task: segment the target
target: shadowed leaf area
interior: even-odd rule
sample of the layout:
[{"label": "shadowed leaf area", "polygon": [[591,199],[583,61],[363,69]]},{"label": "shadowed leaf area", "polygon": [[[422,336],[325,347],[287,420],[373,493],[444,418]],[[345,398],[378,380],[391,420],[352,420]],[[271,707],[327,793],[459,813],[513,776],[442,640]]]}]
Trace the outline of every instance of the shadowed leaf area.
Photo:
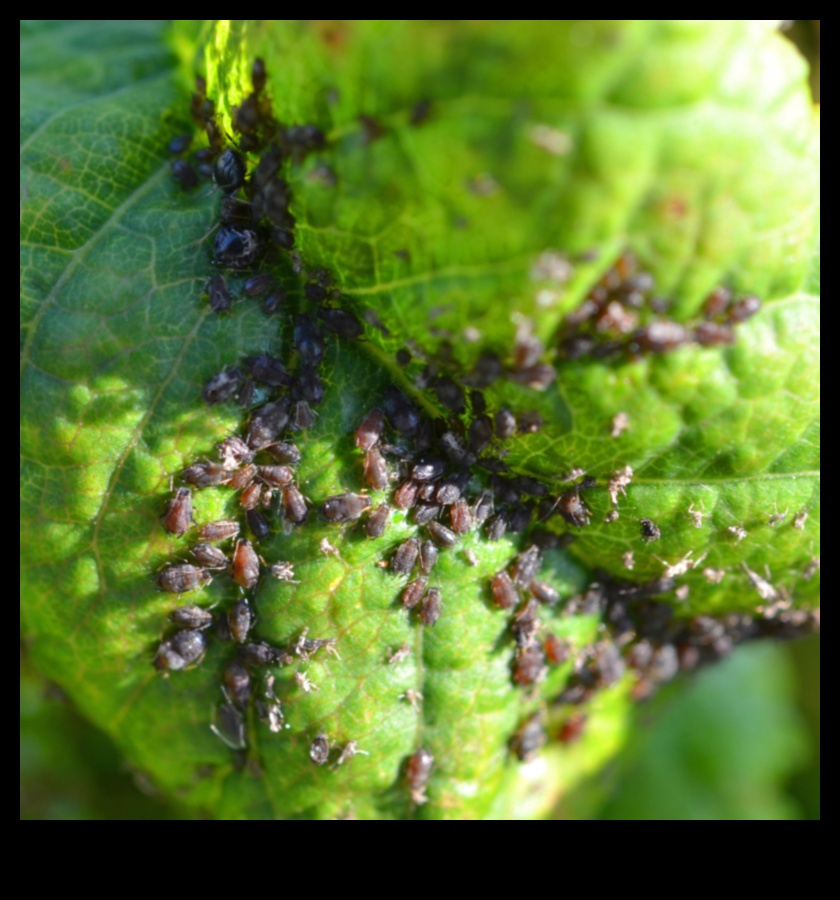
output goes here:
[{"label": "shadowed leaf area", "polygon": [[[626,743],[636,701],[679,672],[723,655],[742,638],[795,634],[818,623],[819,573],[819,421],[816,131],[800,59],[765,22],[257,23],[29,24],[22,29],[21,171],[22,627],[34,660],[160,789],[202,814],[225,818],[474,818],[542,815]],[[195,573],[199,528],[234,519],[242,533],[215,544],[228,559]],[[186,638],[167,617],[188,603],[210,611],[214,624]],[[161,518],[189,465],[218,466],[189,476],[193,511]],[[375,448],[357,447],[356,428],[374,407],[387,413]],[[405,541],[434,542],[440,557],[423,575]],[[253,460],[219,457],[216,444],[238,434]],[[384,534],[371,537],[373,509],[386,502],[394,508]],[[223,371],[229,397],[208,405],[208,382]],[[93,35],[102,48],[81,67],[78,47]],[[244,540],[253,542],[259,576],[247,578]],[[423,577],[416,607],[406,609],[405,585]],[[269,665],[256,665],[254,641],[272,646]],[[253,620],[236,643],[235,609]],[[233,144],[246,149],[241,185]],[[170,592],[176,573],[195,591]],[[210,277],[224,277],[229,305]],[[185,133],[191,147],[167,147]],[[491,496],[492,516],[476,523]]]}]

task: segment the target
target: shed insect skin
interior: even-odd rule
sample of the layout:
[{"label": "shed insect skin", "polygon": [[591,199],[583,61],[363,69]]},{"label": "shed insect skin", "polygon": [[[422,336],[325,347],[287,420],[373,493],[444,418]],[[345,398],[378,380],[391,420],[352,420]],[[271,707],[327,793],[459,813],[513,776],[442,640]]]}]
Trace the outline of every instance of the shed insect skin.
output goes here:
[{"label": "shed insect skin", "polygon": [[589,524],[591,517],[591,513],[585,503],[580,499],[578,489],[574,489],[565,492],[559,496],[557,502],[560,513],[565,521],[580,528]]},{"label": "shed insect skin", "polygon": [[217,709],[217,724],[211,724],[210,729],[225,745],[234,750],[242,750],[246,748],[247,744],[245,736],[245,725],[242,713],[231,703],[225,703]]},{"label": "shed insect skin", "polygon": [[406,659],[411,653],[411,647],[404,643],[393,651],[388,658],[387,663],[390,665],[395,665]]},{"label": "shed insect skin", "polygon": [[175,536],[181,536],[191,528],[194,521],[193,517],[192,494],[188,488],[178,488],[174,496],[169,502],[162,518],[163,526],[168,533]]},{"label": "shed insect skin", "polygon": [[238,435],[234,435],[227,438],[217,446],[218,454],[223,466],[228,469],[234,469],[238,466],[251,463],[254,456],[254,452]]}]

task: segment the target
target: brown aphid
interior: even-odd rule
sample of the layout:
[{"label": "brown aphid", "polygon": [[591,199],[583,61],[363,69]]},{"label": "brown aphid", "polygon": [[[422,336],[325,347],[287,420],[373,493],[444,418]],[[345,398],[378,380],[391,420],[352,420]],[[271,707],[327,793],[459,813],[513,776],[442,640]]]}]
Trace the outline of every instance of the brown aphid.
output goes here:
[{"label": "brown aphid", "polygon": [[436,588],[430,588],[427,592],[420,607],[419,614],[422,624],[429,627],[433,626],[440,617],[442,610],[442,599],[440,590]]},{"label": "brown aphid", "polygon": [[280,433],[288,422],[290,409],[290,401],[286,396],[279,400],[265,404],[257,410],[251,421],[247,438],[248,445],[255,449],[263,448],[275,442]]},{"label": "brown aphid", "polygon": [[238,708],[242,710],[246,709],[251,695],[251,678],[245,666],[239,660],[233,659],[225,667],[223,676],[225,693],[229,701]]},{"label": "brown aphid", "polygon": [[328,738],[324,733],[319,733],[313,740],[310,746],[309,755],[312,762],[319,766],[325,765],[328,761],[330,749]]},{"label": "brown aphid", "polygon": [[512,576],[513,582],[519,587],[523,587],[531,583],[534,577],[538,572],[542,564],[542,559],[537,545],[533,545],[519,555],[513,567]]},{"label": "brown aphid", "polygon": [[264,465],[259,467],[258,472],[259,477],[268,485],[274,488],[284,487],[292,482],[293,478],[293,473],[292,469],[285,465],[269,466]]},{"label": "brown aphid", "polygon": [[254,452],[238,435],[232,435],[224,440],[217,447],[218,453],[222,464],[225,468],[233,470],[242,465],[251,463],[254,456]]},{"label": "brown aphid", "polygon": [[391,508],[388,504],[384,503],[376,507],[367,520],[365,524],[365,532],[368,538],[377,538],[382,536],[385,532],[390,518]]},{"label": "brown aphid", "polygon": [[733,304],[729,311],[729,320],[738,323],[745,321],[759,311],[762,305],[761,300],[754,296],[745,296]]},{"label": "brown aphid", "polygon": [[227,622],[231,638],[237,643],[244,644],[247,640],[250,631],[255,623],[255,617],[248,603],[245,599],[239,599],[231,608],[227,614]]},{"label": "brown aphid", "polygon": [[302,458],[302,454],[298,447],[293,444],[284,442],[278,442],[266,448],[269,453],[281,464],[289,466],[293,466],[299,464]]},{"label": "brown aphid", "polygon": [[366,452],[364,466],[364,478],[369,487],[373,490],[383,490],[389,485],[388,468],[385,460],[377,448],[374,447]]},{"label": "brown aphid", "polygon": [[519,686],[530,686],[538,683],[544,679],[547,673],[547,668],[545,664],[545,655],[543,649],[538,645],[532,644],[518,651],[514,664],[513,679]]},{"label": "brown aphid", "polygon": [[429,750],[421,748],[416,751],[409,759],[406,766],[406,778],[410,791],[412,800],[416,805],[421,805],[427,802],[425,790],[429,780],[434,762],[434,757]]},{"label": "brown aphid", "polygon": [[535,410],[528,410],[519,414],[516,418],[516,424],[518,432],[522,434],[537,433],[542,430],[543,422],[542,416]]},{"label": "brown aphid", "polygon": [[191,526],[193,522],[192,494],[188,488],[179,488],[169,503],[162,519],[164,527],[168,533],[177,536],[183,535]]},{"label": "brown aphid", "polygon": [[262,490],[262,485],[258,482],[254,481],[247,486],[240,494],[239,502],[243,509],[248,510],[254,509],[258,505],[260,501]]},{"label": "brown aphid", "polygon": [[542,391],[549,387],[556,379],[557,373],[554,367],[549,364],[543,363],[536,363],[536,364],[520,369],[515,370],[510,373],[510,378],[515,381],[525,385],[533,390]]},{"label": "brown aphid", "polygon": [[564,663],[569,657],[571,648],[568,642],[560,639],[555,634],[551,633],[546,636],[543,645],[547,660],[556,665]]},{"label": "brown aphid", "polygon": [[240,539],[236,543],[232,561],[232,575],[235,582],[246,591],[252,588],[258,583],[260,572],[260,566],[259,559],[250,541],[246,539]]},{"label": "brown aphid", "polygon": [[541,624],[537,614],[539,606],[535,599],[531,599],[514,615],[511,625],[511,631],[518,647],[523,648],[533,643]]},{"label": "brown aphid", "polygon": [[442,506],[434,503],[420,503],[414,508],[413,517],[415,524],[420,525],[427,524],[438,517],[442,510]]},{"label": "brown aphid", "polygon": [[199,565],[209,569],[222,569],[226,567],[228,562],[225,553],[218,548],[209,543],[202,542],[194,546],[191,552],[196,561]]},{"label": "brown aphid", "polygon": [[362,450],[369,451],[374,447],[381,437],[384,424],[384,414],[382,410],[375,408],[365,415],[356,430],[355,435],[355,441],[357,446]]},{"label": "brown aphid", "polygon": [[694,337],[697,343],[703,346],[714,346],[734,343],[735,337],[734,331],[730,325],[713,322],[702,322],[694,329]]},{"label": "brown aphid", "polygon": [[457,543],[458,539],[457,535],[447,527],[436,521],[432,521],[427,524],[427,528],[434,541],[442,548],[449,548],[453,546]]},{"label": "brown aphid", "polygon": [[574,713],[566,720],[559,731],[557,737],[559,741],[565,744],[573,743],[580,739],[583,733],[588,717],[582,713]]},{"label": "brown aphid", "polygon": [[299,525],[303,524],[306,520],[308,516],[306,501],[303,494],[293,485],[289,485],[283,489],[283,502],[286,518],[294,524]]},{"label": "brown aphid", "polygon": [[419,484],[411,479],[408,479],[400,485],[394,495],[394,502],[398,509],[409,509],[416,504],[419,490]]},{"label": "brown aphid", "polygon": [[436,563],[439,555],[438,547],[431,540],[425,540],[420,544],[419,553],[419,566],[420,570],[423,575],[429,575]]},{"label": "brown aphid", "polygon": [[258,470],[256,465],[249,463],[234,471],[229,483],[232,489],[237,490],[242,490],[248,487],[253,482]]},{"label": "brown aphid", "polygon": [[412,537],[407,540],[398,546],[390,562],[390,567],[395,574],[406,575],[410,573],[416,563],[419,553],[420,541],[416,538]]},{"label": "brown aphid", "polygon": [[358,519],[364,511],[370,507],[370,500],[366,497],[350,493],[329,497],[322,505],[320,511],[323,518],[329,522],[342,523]]},{"label": "brown aphid", "polygon": [[559,592],[551,586],[543,582],[533,580],[529,583],[528,588],[532,595],[541,603],[548,606],[553,606],[559,601],[560,597]]},{"label": "brown aphid", "polygon": [[511,609],[518,603],[519,599],[518,593],[510,577],[507,572],[503,571],[497,574],[492,580],[491,587],[493,595],[498,605],[504,609]]},{"label": "brown aphid", "polygon": [[407,609],[412,609],[418,604],[426,592],[427,586],[427,579],[421,577],[413,580],[405,587],[401,595],[401,599],[403,606]]},{"label": "brown aphid", "polygon": [[210,462],[194,463],[182,472],[181,477],[187,482],[198,487],[210,487],[228,483],[232,476],[231,471],[220,464]]},{"label": "brown aphid", "polygon": [[184,629],[196,629],[201,630],[210,626],[213,621],[213,615],[208,611],[195,605],[188,605],[175,609],[170,616],[170,621],[178,627]]},{"label": "brown aphid", "polygon": [[473,522],[472,512],[468,504],[462,498],[451,506],[450,511],[450,516],[452,531],[457,534],[467,534],[471,531]]},{"label": "brown aphid", "polygon": [[166,567],[157,577],[156,582],[160,589],[166,592],[179,594],[189,592],[203,587],[211,582],[212,578],[206,569],[187,564]]},{"label": "brown aphid", "polygon": [[567,522],[580,528],[589,524],[591,516],[591,512],[583,501],[579,498],[579,493],[577,489],[573,489],[565,492],[558,499],[558,507],[561,515]]},{"label": "brown aphid", "polygon": [[237,536],[240,530],[240,524],[235,520],[217,520],[217,521],[206,524],[199,529],[198,534],[202,540],[207,541],[219,542]]},{"label": "brown aphid", "polygon": [[704,315],[710,319],[718,318],[724,315],[727,311],[732,300],[732,294],[730,290],[724,287],[717,287],[708,295],[704,302],[703,309]]},{"label": "brown aphid", "polygon": [[521,724],[511,740],[511,749],[518,759],[524,762],[532,760],[542,746],[546,743],[547,737],[543,727],[541,714],[537,712],[532,715]]},{"label": "brown aphid", "polygon": [[661,353],[675,349],[689,341],[691,336],[689,330],[679,323],[667,320],[656,320],[637,330],[633,336],[632,343],[639,348],[642,352]]}]

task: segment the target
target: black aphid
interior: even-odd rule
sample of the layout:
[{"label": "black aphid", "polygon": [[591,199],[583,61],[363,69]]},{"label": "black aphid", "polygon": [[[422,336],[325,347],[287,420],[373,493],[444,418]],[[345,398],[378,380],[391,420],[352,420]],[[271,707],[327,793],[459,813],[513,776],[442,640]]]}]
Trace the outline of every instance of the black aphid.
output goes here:
[{"label": "black aphid", "polygon": [[192,549],[192,554],[196,561],[199,565],[209,569],[222,569],[227,566],[228,560],[224,552],[210,543],[202,542],[195,545]]},{"label": "black aphid", "polygon": [[493,495],[488,491],[483,491],[476,500],[472,509],[473,518],[475,525],[479,527],[485,523],[494,510]]},{"label": "black aphid", "polygon": [[427,482],[436,480],[442,476],[445,469],[445,465],[443,461],[434,457],[427,457],[422,459],[413,466],[411,473],[411,477],[418,482]]},{"label": "black aphid", "polygon": [[516,505],[509,511],[508,522],[508,530],[513,533],[519,533],[526,530],[530,525],[531,520],[533,513],[532,506],[522,503]]},{"label": "black aphid", "polygon": [[505,511],[501,511],[492,515],[487,519],[486,532],[487,539],[491,541],[498,541],[506,534],[508,526],[508,516]]},{"label": "black aphid", "polygon": [[167,149],[170,154],[175,155],[180,155],[188,150],[192,141],[192,134],[182,134],[172,139],[168,145]]},{"label": "black aphid", "polygon": [[476,458],[474,453],[468,451],[462,443],[459,437],[453,431],[447,431],[441,437],[439,443],[439,447],[450,461],[455,464],[467,466],[472,465]]},{"label": "black aphid", "polygon": [[304,361],[309,365],[316,366],[322,361],[325,349],[323,339],[312,316],[303,313],[297,318],[294,328],[294,341]]},{"label": "black aphid", "polygon": [[174,178],[183,189],[190,189],[196,187],[198,183],[198,174],[193,166],[189,163],[181,159],[176,159],[171,164],[171,170]]},{"label": "black aphid", "polygon": [[236,543],[232,561],[232,575],[235,582],[246,590],[253,588],[259,580],[260,570],[259,559],[250,541],[246,539],[240,539]]},{"label": "black aphid", "polygon": [[273,315],[281,309],[285,300],[285,292],[281,289],[277,289],[268,295],[263,302],[262,309],[266,315]]},{"label": "black aphid", "polygon": [[263,248],[263,244],[257,231],[251,228],[224,226],[218,230],[215,240],[213,257],[215,263],[229,268],[238,269],[246,268],[254,262]]},{"label": "black aphid", "polygon": [[514,662],[513,679],[519,686],[529,686],[541,682],[547,673],[544,651],[540,646],[532,644],[519,650]]},{"label": "black aphid", "polygon": [[228,626],[231,637],[236,643],[242,644],[246,642],[249,633],[254,624],[255,618],[249,605],[245,599],[239,599],[231,608],[228,612],[227,617]]},{"label": "black aphid", "polygon": [[316,414],[305,400],[300,400],[293,404],[290,422],[290,429],[297,431],[305,430],[312,427],[316,421]]},{"label": "black aphid", "polygon": [[520,761],[527,762],[534,758],[539,750],[548,741],[544,730],[540,713],[534,713],[519,726],[511,741],[511,749]]},{"label": "black aphid", "polygon": [[210,308],[217,314],[228,310],[232,304],[232,299],[223,276],[217,274],[210,277],[207,284],[207,289]]},{"label": "black aphid", "polygon": [[263,448],[275,441],[288,422],[290,409],[290,401],[286,396],[278,400],[268,403],[257,409],[251,420],[248,432],[247,439],[249,446],[255,449]]},{"label": "black aphid", "polygon": [[411,537],[398,547],[391,559],[390,564],[391,570],[397,574],[404,575],[408,574],[413,568],[417,560],[419,553],[420,541],[416,538]]},{"label": "black aphid", "polygon": [[173,610],[169,618],[178,627],[184,629],[204,629],[210,626],[213,621],[213,616],[209,611],[195,605],[187,605]]},{"label": "black aphid", "polygon": [[419,503],[414,507],[413,516],[413,521],[418,525],[423,525],[428,523],[437,518],[440,514],[443,508],[441,505],[433,503],[427,503]]},{"label": "black aphid", "polygon": [[228,148],[218,157],[213,165],[213,175],[216,185],[223,191],[228,194],[236,192],[244,183],[246,167],[244,157],[234,149]]},{"label": "black aphid", "polygon": [[323,518],[331,522],[346,522],[358,519],[361,515],[370,505],[369,499],[358,494],[348,493],[329,497],[322,505],[320,511]]},{"label": "black aphid", "polygon": [[434,542],[429,540],[425,540],[420,544],[419,551],[419,566],[420,570],[423,575],[429,575],[436,563],[439,555],[438,549]]},{"label": "black aphid", "polygon": [[284,664],[288,661],[286,652],[270,645],[264,642],[246,642],[241,649],[241,654],[245,663],[253,668],[257,668],[280,664]]},{"label": "black aphid", "polygon": [[242,710],[246,709],[251,695],[251,680],[248,671],[240,661],[234,659],[228,662],[225,667],[223,677],[226,696],[236,707]]},{"label": "black aphid", "polygon": [[206,569],[189,564],[182,564],[167,567],[157,575],[156,582],[160,589],[166,592],[180,594],[196,590],[210,583],[212,578]]},{"label": "black aphid", "polygon": [[653,521],[648,518],[641,518],[639,521],[642,539],[647,543],[655,541],[660,539],[661,533],[659,528]]},{"label": "black aphid", "polygon": [[156,667],[165,671],[177,671],[200,661],[206,650],[206,639],[201,631],[196,629],[181,630],[169,640],[162,642],[159,646],[154,661]]},{"label": "black aphid", "polygon": [[403,348],[398,350],[396,354],[396,360],[398,365],[402,368],[408,365],[411,361],[411,354],[407,349]]},{"label": "black aphid", "polygon": [[427,524],[427,528],[434,541],[442,548],[448,548],[454,546],[458,540],[458,536],[451,530],[437,521],[432,521]]},{"label": "black aphid", "polygon": [[543,424],[542,416],[535,410],[529,410],[521,413],[517,416],[516,421],[518,431],[523,434],[539,432],[542,428]]},{"label": "black aphid", "polygon": [[364,334],[364,328],[357,318],[352,314],[340,309],[319,309],[318,314],[328,329],[343,338],[350,340],[356,340]]},{"label": "black aphid", "polygon": [[192,494],[188,488],[179,488],[169,503],[162,519],[164,527],[168,533],[177,536],[183,535],[193,524]]},{"label": "black aphid", "polygon": [[365,524],[365,532],[368,538],[377,538],[383,535],[387,527],[390,518],[391,508],[388,504],[384,503],[378,506],[370,515]]},{"label": "black aphid", "polygon": [[433,382],[432,387],[438,399],[443,406],[458,415],[463,414],[466,410],[466,405],[464,391],[454,380],[447,376],[441,376]]},{"label": "black aphid", "polygon": [[439,484],[435,494],[435,498],[437,502],[446,505],[452,504],[459,500],[471,477],[470,470],[464,469],[451,474]]},{"label": "black aphid", "polygon": [[321,766],[327,763],[329,756],[329,742],[325,734],[318,734],[313,740],[310,746],[309,754],[311,761],[317,765]]},{"label": "black aphid", "polygon": [[209,405],[213,405],[224,402],[232,397],[237,391],[242,382],[243,374],[239,368],[221,370],[207,382],[202,393],[203,400]]},{"label": "black aphid", "polygon": [[261,541],[269,537],[271,532],[269,524],[263,514],[258,510],[253,508],[246,511],[246,521],[251,532],[256,540]]},{"label": "black aphid", "polygon": [[476,454],[481,453],[491,442],[493,435],[493,425],[489,416],[485,415],[480,415],[471,422],[468,432],[468,441],[470,450]]},{"label": "black aphid", "polygon": [[402,434],[410,435],[417,431],[421,419],[419,411],[412,401],[407,398],[402,392],[392,387],[386,393],[384,400],[384,410],[394,428]]},{"label": "black aphid", "polygon": [[312,404],[319,405],[322,401],[324,396],[325,390],[322,379],[315,368],[305,365],[301,367],[298,374],[297,387],[303,399]]},{"label": "black aphid", "polygon": [[495,354],[491,352],[485,352],[478,359],[472,372],[465,380],[473,387],[481,388],[488,387],[502,375],[503,371],[503,366],[500,358]]}]

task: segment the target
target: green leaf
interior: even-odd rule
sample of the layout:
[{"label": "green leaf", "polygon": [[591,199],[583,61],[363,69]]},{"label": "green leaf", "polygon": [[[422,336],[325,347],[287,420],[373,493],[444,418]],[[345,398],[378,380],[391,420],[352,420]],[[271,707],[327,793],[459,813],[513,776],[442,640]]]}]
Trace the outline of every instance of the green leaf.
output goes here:
[{"label": "green leaf", "polygon": [[[769,27],[752,22],[634,22],[541,23],[181,23],[168,36],[182,62],[177,70],[158,24],[30,24],[22,30],[21,168],[22,624],[37,662],[164,790],[217,817],[482,817],[544,812],[575,780],[603,764],[627,738],[630,681],[626,680],[599,699],[581,750],[552,749],[550,770],[518,766],[507,749],[516,724],[540,702],[512,686],[508,616],[492,605],[487,582],[518,551],[520,541],[466,537],[436,568],[445,610],[435,628],[420,629],[398,605],[402,581],[378,565],[415,527],[400,513],[384,539],[369,541],[357,529],[312,521],[294,534],[275,533],[259,547],[266,561],[292,561],[300,586],[264,579],[255,597],[259,638],[282,644],[300,635],[336,637],[340,658],[297,665],[321,690],[304,693],[284,667],[276,681],[290,728],[278,736],[251,717],[245,769],[207,727],[220,700],[219,675],[231,652],[215,640],[201,666],[163,680],[149,663],[177,600],[154,591],[154,570],[186,555],[194,537],[169,538],[158,524],[173,475],[244,425],[240,408],[203,405],[200,388],[217,370],[253,353],[292,354],[291,315],[268,321],[253,301],[237,300],[230,316],[214,316],[204,298],[218,199],[208,188],[185,194],[172,181],[165,145],[188,125],[186,86],[198,58],[223,119],[248,91],[251,61],[265,58],[276,116],[285,123],[315,123],[327,133],[328,148],[283,171],[292,186],[297,251],[308,270],[323,266],[335,277],[345,307],[380,320],[357,344],[330,340],[323,375],[327,390],[315,427],[300,434],[299,486],[313,502],[363,485],[352,430],[390,384],[398,384],[434,416],[445,413],[432,393],[414,387],[424,362],[448,333],[455,362],[466,370],[486,348],[507,356],[523,316],[552,347],[561,323],[625,246],[636,252],[681,320],[691,321],[715,284],[761,295],[765,305],[727,349],[689,348],[636,360],[559,362],[557,383],[541,393],[505,380],[486,392],[490,408],[538,409],[545,428],[507,442],[507,464],[561,489],[560,477],[576,465],[603,481],[628,464],[635,472],[616,523],[601,524],[611,502],[603,487],[587,495],[594,521],[568,550],[550,554],[547,578],[568,598],[599,569],[624,578],[623,553],[635,552],[634,578],[651,579],[689,552],[727,575],[715,585],[693,569],[682,579],[691,589],[681,614],[755,609],[761,602],[741,564],[771,577],[800,606],[817,600],[820,580],[802,574],[819,549],[817,297],[813,266],[817,204],[816,132],[799,58]],[[419,745],[436,756],[427,805],[412,804],[401,773]],[[320,730],[340,745],[354,739],[367,753],[338,768],[313,766],[307,748]],[[597,620],[556,613],[542,618],[580,650],[595,638]],[[569,281],[553,281],[538,264],[547,251],[577,254],[595,249],[597,260],[577,263]],[[237,511],[232,492],[220,487],[196,495],[198,524]],[[289,292],[291,311],[303,309],[302,281],[285,258],[271,268]],[[237,593],[221,576],[196,599],[225,606]],[[561,691],[571,666],[555,669],[540,690],[546,699]],[[645,545],[638,534],[641,515],[660,525],[662,541]],[[630,429],[612,439],[609,424],[618,411],[629,415]],[[408,344],[416,359],[401,370],[394,353]],[[359,122],[373,116],[384,133],[375,141]],[[430,100],[428,119],[412,125],[413,109]],[[398,665],[386,661],[404,643],[413,651]],[[423,693],[417,711],[404,697],[409,689]],[[339,555],[320,552],[326,537]],[[697,529],[688,511],[705,513]]]}]

